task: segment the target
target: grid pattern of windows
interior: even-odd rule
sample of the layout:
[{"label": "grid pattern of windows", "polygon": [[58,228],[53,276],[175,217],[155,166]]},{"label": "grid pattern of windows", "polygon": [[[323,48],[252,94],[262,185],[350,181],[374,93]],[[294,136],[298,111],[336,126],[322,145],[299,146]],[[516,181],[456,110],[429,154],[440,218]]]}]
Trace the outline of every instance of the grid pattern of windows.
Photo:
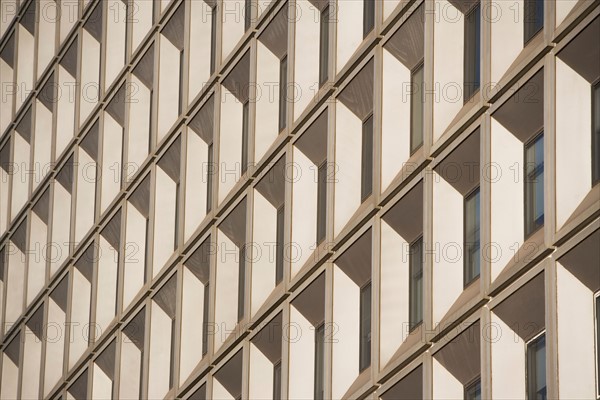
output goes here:
[{"label": "grid pattern of windows", "polygon": [[[409,394],[417,400],[445,388],[464,399],[509,398],[599,397],[599,305],[595,266],[599,264],[596,196],[600,177],[600,85],[597,2],[528,0],[493,19],[480,1],[439,0],[431,11],[426,1],[366,0],[5,0],[0,5],[0,398],[84,399],[89,398],[315,399],[366,398],[393,400]],[[500,341],[483,340],[487,322],[504,327]],[[522,368],[499,370],[498,353],[522,361]],[[575,385],[569,365],[581,365],[587,383]],[[43,327],[61,327],[57,340],[45,340]],[[557,310],[586,309],[586,313],[546,315]],[[538,332],[549,332],[531,340],[531,321]]]}]

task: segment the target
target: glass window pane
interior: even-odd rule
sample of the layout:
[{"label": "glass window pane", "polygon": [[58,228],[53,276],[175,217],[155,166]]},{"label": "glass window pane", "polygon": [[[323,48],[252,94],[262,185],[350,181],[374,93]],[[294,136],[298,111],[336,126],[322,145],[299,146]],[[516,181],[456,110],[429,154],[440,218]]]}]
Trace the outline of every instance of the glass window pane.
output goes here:
[{"label": "glass window pane", "polygon": [[596,343],[597,359],[596,357],[597,366],[596,370],[597,372],[598,392],[597,392],[600,397],[600,293],[598,293],[596,297]]},{"label": "glass window pane", "polygon": [[525,235],[528,236],[539,228],[543,226],[544,222],[544,163],[543,134],[541,134],[530,143],[526,145],[525,154],[525,172],[524,176],[525,188]]},{"label": "glass window pane", "polygon": [[246,32],[249,28],[251,24],[251,16],[252,18],[251,11],[251,0],[245,0],[244,13],[244,18],[245,16],[244,23],[244,28]]},{"label": "glass window pane", "polygon": [[210,60],[210,72],[211,76],[215,71],[216,67],[216,36],[217,14],[217,6],[215,5],[211,10],[211,37]]},{"label": "glass window pane", "polygon": [[546,361],[545,338],[545,334],[542,335],[530,342],[527,347],[527,386],[528,400],[546,400]]},{"label": "glass window pane", "polygon": [[327,165],[326,161],[319,166],[318,173],[317,208],[317,243],[319,243],[325,238],[326,232],[326,207],[327,185]]},{"label": "glass window pane", "polygon": [[370,282],[362,288],[360,294],[360,347],[359,352],[360,356],[359,365],[359,370],[362,371],[370,366],[371,356],[371,284]]},{"label": "glass window pane", "polygon": [[281,362],[277,362],[274,366],[273,377],[273,400],[280,400],[281,398]]},{"label": "glass window pane", "polygon": [[213,171],[214,173],[213,166],[213,143],[208,144],[208,151],[207,174],[206,178],[207,186],[207,194],[206,209],[206,213],[210,213],[212,206],[212,185]]},{"label": "glass window pane", "polygon": [[202,345],[202,356],[206,355],[208,350],[208,328],[209,320],[208,322],[209,310],[209,298],[210,300],[209,291],[209,283],[204,284],[203,316],[203,320]]},{"label": "glass window pane", "polygon": [[249,101],[247,101],[243,104],[242,113],[243,111],[242,120],[242,139],[241,170],[242,174],[246,172],[248,164],[248,145],[249,137],[248,139],[249,131]]},{"label": "glass window pane", "polygon": [[480,87],[480,16],[481,12],[480,5],[478,4],[465,15],[464,44],[465,42],[464,63],[464,98],[465,102],[471,98]]},{"label": "glass window pane", "polygon": [[324,324],[322,324],[316,328],[315,333],[315,360],[314,399],[317,400],[324,400],[324,338],[325,340]]},{"label": "glass window pane", "polygon": [[363,37],[366,37],[370,33],[374,26],[375,14],[375,0],[363,0]]},{"label": "glass window pane", "polygon": [[524,40],[526,44],[531,39],[543,28],[544,20],[544,0],[524,0]]},{"label": "glass window pane", "polygon": [[326,6],[321,13],[320,20],[320,57],[319,82],[320,86],[328,80],[328,65],[329,43],[329,6]]},{"label": "glass window pane", "polygon": [[245,250],[245,246],[242,245],[239,251],[239,258],[238,291],[238,323],[244,318],[244,308],[245,286],[245,265],[246,259]]},{"label": "glass window pane", "polygon": [[363,122],[362,133],[362,163],[361,186],[361,200],[364,201],[367,197],[371,195],[372,191],[373,160],[373,116],[371,115]]},{"label": "glass window pane", "polygon": [[423,143],[424,93],[424,76],[423,65],[421,62],[418,67],[414,69],[411,75],[411,86],[412,90],[411,99],[411,131],[410,144],[411,154],[415,152]]},{"label": "glass window pane", "polygon": [[287,55],[280,62],[279,101],[279,129],[280,133],[286,126],[287,110]]},{"label": "glass window pane", "polygon": [[283,266],[284,244],[284,206],[282,205],[277,211],[277,215],[276,242],[276,284],[279,284],[283,279]]},{"label": "glass window pane", "polygon": [[464,269],[464,284],[466,285],[479,276],[480,272],[480,190],[478,188],[465,198],[464,214],[465,212],[465,242],[464,246],[465,250]]},{"label": "glass window pane", "polygon": [[481,382],[479,378],[478,377],[475,381],[469,384],[465,387],[465,397],[464,395],[465,400],[481,400]]},{"label": "glass window pane", "polygon": [[409,290],[410,307],[409,308],[409,328],[411,330],[419,324],[422,320],[422,307],[423,263],[423,245],[422,238],[418,238],[410,247],[409,252],[409,273],[410,277]]},{"label": "glass window pane", "polygon": [[593,121],[592,126],[592,169],[593,167],[592,176],[592,183],[595,184],[600,180],[600,80],[593,86],[592,101],[592,117]]}]

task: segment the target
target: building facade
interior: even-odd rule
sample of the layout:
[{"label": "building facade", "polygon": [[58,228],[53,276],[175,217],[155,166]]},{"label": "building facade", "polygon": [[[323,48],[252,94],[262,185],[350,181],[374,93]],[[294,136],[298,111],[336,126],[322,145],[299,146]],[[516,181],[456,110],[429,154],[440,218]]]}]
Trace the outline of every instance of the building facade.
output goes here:
[{"label": "building facade", "polygon": [[3,0],[0,4],[0,399],[383,399],[600,399],[600,2],[589,0]]}]

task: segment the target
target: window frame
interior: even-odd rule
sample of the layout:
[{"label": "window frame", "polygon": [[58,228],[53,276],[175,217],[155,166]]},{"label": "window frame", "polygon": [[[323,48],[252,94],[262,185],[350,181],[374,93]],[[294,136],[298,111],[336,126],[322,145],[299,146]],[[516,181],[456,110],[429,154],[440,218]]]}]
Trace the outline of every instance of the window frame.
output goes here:
[{"label": "window frame", "polygon": [[592,167],[592,187],[593,187],[600,182],[600,78],[591,84],[592,122],[592,157],[591,161]]},{"label": "window frame", "polygon": [[250,103],[247,99],[242,105],[242,138],[241,161],[241,175],[247,172],[249,159],[248,155],[249,149],[249,135],[250,125],[249,121],[250,117]]},{"label": "window frame", "polygon": [[209,71],[211,76],[216,72],[216,66],[217,62],[216,58],[217,36],[217,31],[216,27],[218,19],[217,20],[218,2],[211,8],[211,27],[210,50],[210,67]]},{"label": "window frame", "polygon": [[415,92],[411,93],[410,110],[410,133],[409,137],[410,145],[410,156],[414,155],[419,149],[423,147],[424,141],[424,109],[425,105],[424,92],[424,59],[423,57],[410,72],[411,88],[414,87],[415,82],[414,81],[415,76],[420,70],[423,78],[419,83],[418,81],[419,88],[421,107],[420,117],[421,121],[420,144],[419,142],[416,146],[413,140],[415,123],[414,118],[415,108],[415,100],[414,102]]},{"label": "window frame", "polygon": [[[480,90],[481,84],[481,1],[477,0],[464,15],[464,43],[463,64],[463,91],[464,95],[463,102],[465,104],[472,100]],[[474,39],[472,51],[467,51],[470,47],[471,39]],[[468,81],[474,77],[478,81]],[[469,76],[468,72],[472,72],[473,77]],[[470,63],[471,61],[475,62],[471,67]],[[475,27],[470,27],[472,23]],[[469,35],[474,33],[474,37]],[[472,32],[469,28],[473,28]],[[478,85],[475,87],[475,82]],[[471,56],[474,58],[472,61]],[[470,71],[472,67],[473,71]]]},{"label": "window frame", "polygon": [[325,326],[324,321],[315,327],[315,335],[314,380],[314,400],[324,400],[325,396],[324,390],[325,382]]},{"label": "window frame", "polygon": [[[524,47],[530,42],[541,32],[543,32],[545,23],[546,22],[544,17],[545,9],[544,0],[524,0],[523,4],[524,6],[523,10],[524,36]],[[538,17],[537,8],[538,6],[539,8],[541,3],[541,23],[540,27],[535,28],[535,20],[532,21],[532,16],[528,10],[528,6],[534,10],[533,18]]]},{"label": "window frame", "polygon": [[600,290],[594,294],[594,304],[595,330],[595,343],[596,349],[595,354],[596,376],[596,395],[597,399],[600,399]]},{"label": "window frame", "polygon": [[[360,288],[359,315],[359,373],[361,373],[370,367],[372,354],[371,350],[372,340],[372,312],[371,308],[372,304],[372,281],[370,280]],[[365,327],[363,324],[363,310],[368,308],[368,318],[369,324]],[[363,302],[368,298],[368,307],[365,308]],[[366,328],[368,334],[363,336],[363,332]],[[363,359],[363,351],[367,352],[365,359]],[[364,342],[364,341],[366,335],[369,339]],[[368,290],[368,297],[364,295]]]},{"label": "window frame", "polygon": [[[422,234],[409,244],[409,322],[409,333],[412,332],[423,323],[423,272],[424,267],[423,246],[423,237]],[[420,259],[421,263],[421,275],[420,279],[421,285],[421,290],[420,305],[418,308],[420,311],[419,319],[415,321],[413,313],[413,303],[414,287],[413,283],[414,281],[413,276],[415,275],[413,257],[413,249],[418,243],[421,251]]]},{"label": "window frame", "polygon": [[206,214],[210,213],[212,209],[213,184],[214,162],[214,146],[212,141],[208,144],[207,149],[208,154],[207,159],[207,165],[206,182],[207,186],[206,197]]},{"label": "window frame", "polygon": [[285,229],[285,204],[282,204],[276,211],[277,215],[276,224],[276,258],[275,263],[276,267],[275,272],[275,286],[279,285],[283,281],[284,269],[284,251]]},{"label": "window frame", "polygon": [[467,202],[477,196],[479,205],[480,212],[476,219],[479,226],[477,230],[479,231],[478,240],[479,251],[481,251],[481,196],[480,185],[474,188],[464,196],[463,205],[463,246],[464,250],[463,265],[463,288],[467,287],[472,283],[477,280],[481,273],[481,255],[477,261],[478,267],[478,272],[469,278],[467,272],[469,269],[467,263],[468,259],[467,258],[468,251],[467,242]]},{"label": "window frame", "polygon": [[183,104],[184,89],[185,79],[184,75],[185,61],[185,53],[184,49],[181,49],[179,59],[179,71],[178,94],[178,116],[181,116],[184,110],[183,109],[184,105]]},{"label": "window frame", "polygon": [[238,284],[237,319],[237,323],[241,323],[244,319],[245,313],[245,299],[246,267],[246,246],[242,245],[239,250],[238,277]]},{"label": "window frame", "polygon": [[210,304],[210,277],[204,285],[203,302],[203,313],[202,336],[202,352],[201,359],[208,354],[209,341],[208,340]]},{"label": "window frame", "polygon": [[252,22],[252,13],[251,15],[252,9],[252,0],[245,0],[244,7],[244,32],[246,32],[250,29]]},{"label": "window frame", "polygon": [[288,65],[288,59],[287,54],[281,58],[280,63],[279,86],[279,98],[278,133],[280,133],[286,129],[287,125],[287,101]]},{"label": "window frame", "polygon": [[281,381],[282,367],[281,358],[280,360],[276,362],[273,366],[273,400],[281,400],[282,396],[281,391]]},{"label": "window frame", "polygon": [[[531,372],[537,373],[537,364],[536,369],[532,369],[530,363],[531,354],[532,346],[537,345],[540,341],[544,340],[544,358],[546,361],[546,339],[545,335],[546,333],[545,329],[539,333],[534,336],[525,343],[525,371],[526,375],[525,378],[526,400],[535,400],[530,397],[531,385]],[[544,371],[546,395],[546,400],[547,400],[547,381],[546,376],[547,372],[546,363],[543,365]],[[536,382],[535,382],[537,387],[537,380]]]},{"label": "window frame", "polygon": [[478,387],[479,391],[480,398],[481,400],[481,377],[479,374],[478,376],[474,378],[466,384],[463,386],[464,392],[464,396],[462,397],[466,400],[467,400],[471,399],[466,395],[470,394],[470,391]]},{"label": "window frame", "polygon": [[179,227],[180,229],[180,206],[179,208],[181,193],[181,181],[179,178],[176,183],[175,194],[175,205],[174,228],[174,247],[173,251],[176,251],[179,246],[180,238]]},{"label": "window frame", "polygon": [[320,13],[320,20],[319,55],[319,88],[329,80],[329,55],[330,19],[330,7],[328,3]]},{"label": "window frame", "polygon": [[[326,158],[317,168],[317,215],[316,238],[316,243],[319,244],[325,240],[327,233],[327,189],[328,177],[327,172],[328,170]],[[321,202],[324,205],[321,207]]]},{"label": "window frame", "polygon": [[375,0],[363,0],[363,40],[374,30],[375,26]]},{"label": "window frame", "polygon": [[362,122],[361,141],[361,204],[373,194],[374,178],[373,180],[374,170],[373,166],[374,160],[374,113],[371,111]]},{"label": "window frame", "polygon": [[543,160],[542,164],[544,168],[542,170],[542,184],[545,190],[544,178],[545,180],[545,144],[544,129],[543,127],[533,135],[524,144],[523,149],[523,181],[524,227],[524,238],[526,239],[534,235],[539,230],[544,228],[545,222],[545,209],[546,203],[545,194],[543,194],[542,204],[543,210],[543,222],[538,226],[535,225],[535,220],[531,220],[532,226],[529,226],[530,222],[528,220],[528,198],[527,194],[529,179],[527,172],[528,161],[527,156],[527,150],[532,146],[540,139],[543,141],[542,146],[542,156]]}]

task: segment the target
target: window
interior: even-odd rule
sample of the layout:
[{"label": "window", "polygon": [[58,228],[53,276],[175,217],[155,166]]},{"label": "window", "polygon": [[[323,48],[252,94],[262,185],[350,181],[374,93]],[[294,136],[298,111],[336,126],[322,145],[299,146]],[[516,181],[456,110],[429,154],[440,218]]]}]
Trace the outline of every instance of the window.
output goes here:
[{"label": "window", "polygon": [[287,111],[287,56],[284,56],[280,63],[280,69],[279,92],[279,132],[285,129],[286,125]]},{"label": "window", "polygon": [[423,60],[413,70],[411,73],[411,86],[412,90],[411,97],[411,125],[410,146],[411,156],[419,148],[422,146],[423,142],[424,97],[424,79]]},{"label": "window", "polygon": [[360,291],[360,339],[359,352],[360,356],[359,363],[359,371],[361,372],[370,366],[371,360],[371,282],[368,282]]},{"label": "window", "polygon": [[213,164],[214,160],[213,151],[213,143],[208,144],[208,151],[207,174],[206,178],[207,186],[207,190],[206,209],[206,213],[210,213],[212,206],[212,192],[214,167]]},{"label": "window", "polygon": [[324,239],[326,235],[326,226],[327,182],[327,164],[326,160],[318,167],[318,177],[317,200],[317,243],[321,243]]},{"label": "window", "polygon": [[464,204],[464,247],[465,251],[464,264],[464,285],[467,285],[480,275],[480,191],[478,187],[465,197]]},{"label": "window", "polygon": [[525,199],[525,236],[527,237],[544,225],[544,157],[543,132],[525,145],[525,168],[524,179],[525,189],[524,193]]},{"label": "window", "polygon": [[596,326],[596,360],[597,386],[598,384],[597,391],[597,395],[600,399],[600,292],[596,293],[595,302]]},{"label": "window", "polygon": [[176,250],[178,246],[179,240],[179,209],[180,189],[180,181],[176,182],[175,197],[175,209],[174,226],[174,250]]},{"label": "window", "polygon": [[375,18],[375,0],[363,0],[363,38],[365,37],[373,30]]},{"label": "window", "polygon": [[208,351],[208,343],[209,321],[208,323],[209,315],[209,311],[210,287],[208,281],[204,286],[203,314],[203,318],[202,345],[202,356],[206,355]]},{"label": "window", "polygon": [[215,71],[216,67],[216,37],[217,15],[217,4],[211,8],[211,37],[210,60],[210,72],[211,76]]},{"label": "window", "polygon": [[179,70],[179,83],[178,94],[179,92],[178,101],[178,115],[181,115],[183,107],[183,99],[184,71],[184,51],[182,50],[180,51]]},{"label": "window", "polygon": [[241,170],[242,175],[247,171],[248,163],[248,145],[249,137],[248,139],[249,131],[249,101],[247,101],[243,104],[242,111],[242,139]]},{"label": "window", "polygon": [[274,365],[273,378],[273,397],[272,395],[273,400],[281,400],[281,361],[279,361]]},{"label": "window", "polygon": [[329,39],[329,7],[328,5],[321,11],[320,20],[320,38],[319,81],[319,85],[322,86],[328,79],[328,71]]},{"label": "window", "polygon": [[423,241],[422,237],[420,237],[410,245],[409,252],[409,275],[410,279],[409,286],[409,330],[413,330],[416,326],[422,322],[423,314],[422,303],[423,269]]},{"label": "window", "polygon": [[149,244],[150,224],[150,219],[148,215],[145,220],[145,241],[144,264],[144,283],[146,283],[148,278],[148,271],[150,256],[151,249]]},{"label": "window", "polygon": [[362,162],[361,185],[361,200],[363,201],[372,194],[373,156],[373,116],[372,114],[363,122],[362,129]]},{"label": "window", "polygon": [[170,339],[171,343],[170,350],[170,362],[169,385],[169,389],[173,388],[174,383],[175,361],[175,354],[176,348],[175,350],[176,327],[176,321],[174,317],[171,321],[171,334]]},{"label": "window", "polygon": [[527,400],[546,400],[546,360],[545,337],[545,333],[543,333],[531,340],[527,345],[527,353],[526,357],[527,367],[526,371],[527,375]]},{"label": "window", "polygon": [[314,399],[317,400],[324,400],[324,374],[325,370],[324,361],[324,346],[325,336],[324,325],[322,322],[315,330],[315,360]]},{"label": "window", "polygon": [[592,87],[592,127],[592,184],[594,185],[600,181],[600,79]]},{"label": "window", "polygon": [[481,46],[480,39],[480,17],[481,11],[479,2],[465,15],[464,42],[465,49],[464,54],[464,101],[468,102],[479,89],[480,85],[480,50]]},{"label": "window", "polygon": [[464,391],[464,399],[467,400],[481,400],[481,382],[479,377],[476,378],[476,379],[466,385]]},{"label": "window", "polygon": [[251,2],[253,0],[245,0],[244,13],[244,18],[245,16],[244,23],[244,30],[246,31],[250,28],[252,15],[251,14],[252,9]]},{"label": "window", "polygon": [[285,206],[283,205],[277,210],[276,247],[276,274],[275,281],[276,285],[280,283],[283,279],[283,273],[284,239],[284,222],[285,212],[284,214]]},{"label": "window", "polygon": [[543,27],[544,23],[544,0],[524,0],[524,40],[525,44],[531,40]]},{"label": "window", "polygon": [[149,100],[149,109],[148,116],[149,120],[148,124],[149,128],[148,135],[149,135],[148,142],[148,153],[152,153],[152,142],[153,122],[153,118],[154,114],[153,109],[153,103],[154,93],[153,88],[150,89]]},{"label": "window", "polygon": [[245,286],[245,266],[246,260],[245,247],[243,244],[239,251],[239,256],[238,287],[238,311],[237,318],[238,324],[244,317],[244,308]]}]

